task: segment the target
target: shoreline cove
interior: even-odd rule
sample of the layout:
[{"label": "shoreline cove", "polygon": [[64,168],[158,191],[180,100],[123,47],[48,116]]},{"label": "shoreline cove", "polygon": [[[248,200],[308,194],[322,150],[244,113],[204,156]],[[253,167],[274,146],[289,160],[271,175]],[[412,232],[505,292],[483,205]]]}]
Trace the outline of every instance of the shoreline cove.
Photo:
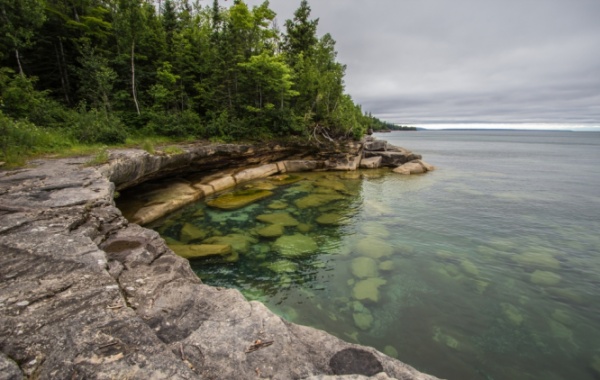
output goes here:
[{"label": "shoreline cove", "polygon": [[[175,255],[157,233],[127,221],[113,201],[115,191],[136,185],[150,179],[198,169],[199,162],[212,165],[237,151],[238,163],[258,159],[254,164],[270,165],[266,153],[288,156],[285,148],[224,145],[184,147],[185,153],[174,156],[153,156],[138,150],[121,150],[112,153],[110,163],[99,167],[84,167],[86,158],[31,161],[34,167],[0,173],[0,243],[3,253],[0,259],[0,316],[0,368],[11,378],[45,377],[60,378],[155,378],[184,379],[203,378],[346,379],[369,378],[436,379],[369,347],[347,343],[322,331],[290,323],[275,315],[259,302],[246,300],[238,291],[204,285],[191,269],[188,261]],[[351,153],[337,152],[334,161],[323,160],[324,169],[358,164]],[[259,172],[242,169],[234,174],[235,182]]]}]

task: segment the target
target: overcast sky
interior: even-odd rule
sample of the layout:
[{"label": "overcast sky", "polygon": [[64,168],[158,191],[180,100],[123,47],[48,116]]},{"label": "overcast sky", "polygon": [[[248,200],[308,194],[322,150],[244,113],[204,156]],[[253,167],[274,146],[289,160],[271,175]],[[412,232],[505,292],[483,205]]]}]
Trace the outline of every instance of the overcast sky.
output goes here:
[{"label": "overcast sky", "polygon": [[[309,0],[313,18],[319,18],[319,36],[329,32],[336,41],[339,61],[347,65],[346,90],[366,110],[387,121],[404,124],[479,122],[509,123],[526,122],[600,125],[600,0],[339,0]],[[283,30],[285,20],[292,17],[301,0],[270,0],[271,8],[278,13],[277,23]],[[246,0],[249,5],[261,4],[259,0]]]}]

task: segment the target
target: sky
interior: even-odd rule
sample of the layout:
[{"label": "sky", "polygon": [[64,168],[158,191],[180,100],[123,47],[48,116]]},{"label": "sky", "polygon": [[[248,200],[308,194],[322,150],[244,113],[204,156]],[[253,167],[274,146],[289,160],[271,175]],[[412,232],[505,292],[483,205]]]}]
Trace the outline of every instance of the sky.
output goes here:
[{"label": "sky", "polygon": [[[363,109],[386,121],[406,125],[457,123],[466,124],[479,123],[524,123],[574,125],[600,127],[600,0],[309,0],[312,18],[319,18],[319,36],[329,32],[336,41],[339,62],[347,65],[345,81],[346,90]],[[301,0],[270,0],[270,7],[278,14],[276,22],[283,31],[285,20],[291,18]],[[260,0],[246,0],[250,6],[261,4]]]}]

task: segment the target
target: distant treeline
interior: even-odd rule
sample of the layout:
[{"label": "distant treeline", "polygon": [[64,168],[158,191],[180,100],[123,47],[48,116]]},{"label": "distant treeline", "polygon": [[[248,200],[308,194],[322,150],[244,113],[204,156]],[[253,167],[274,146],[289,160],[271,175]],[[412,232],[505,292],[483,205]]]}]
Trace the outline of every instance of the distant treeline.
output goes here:
[{"label": "distant treeline", "polygon": [[[416,127],[406,126],[402,126],[383,121],[372,117],[370,124],[373,131],[390,131],[394,130],[399,131],[416,131],[417,129]],[[371,117],[370,113],[366,116]]]},{"label": "distant treeline", "polygon": [[311,10],[306,0],[301,2],[292,19],[278,27],[268,1],[251,8],[241,0],[225,7],[216,0],[210,5],[201,5],[200,1],[176,0],[0,0],[0,155],[8,156],[8,150],[46,144],[50,146],[67,142],[116,144],[133,135],[203,138],[225,141],[244,139],[258,140],[294,136],[322,141],[362,136],[369,127],[374,129],[387,124],[364,112],[344,90],[345,65],[336,61],[335,40],[329,34],[317,35],[318,19],[311,19]]}]

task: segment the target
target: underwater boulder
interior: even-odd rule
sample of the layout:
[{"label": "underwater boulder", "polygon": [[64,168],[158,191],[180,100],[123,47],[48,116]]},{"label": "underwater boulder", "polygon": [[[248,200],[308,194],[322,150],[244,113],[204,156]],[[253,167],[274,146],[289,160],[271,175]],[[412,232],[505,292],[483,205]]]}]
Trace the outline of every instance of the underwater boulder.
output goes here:
[{"label": "underwater boulder", "polygon": [[369,330],[372,326],[374,319],[371,311],[360,302],[358,301],[352,301],[349,306],[351,306],[353,311],[353,319],[356,326],[357,327],[362,330]]},{"label": "underwater boulder", "polygon": [[335,213],[326,213],[321,215],[315,220],[318,224],[325,225],[338,225],[342,223],[343,217],[342,215]]},{"label": "underwater boulder", "polygon": [[378,277],[378,271],[376,261],[368,257],[359,257],[352,260],[351,267],[352,274],[356,277],[360,279],[371,277]]},{"label": "underwater boulder", "polygon": [[212,256],[224,256],[232,254],[232,246],[225,244],[200,244],[196,245],[180,244],[172,244],[168,247],[179,256],[187,259],[200,258]]},{"label": "underwater boulder", "polygon": [[549,254],[544,253],[540,252],[525,252],[527,253],[518,254],[511,256],[511,260],[515,262],[524,267],[530,268],[553,269],[560,269],[560,262]]},{"label": "underwater boulder", "polygon": [[379,301],[379,287],[387,283],[387,281],[381,278],[368,278],[360,281],[355,284],[352,292],[353,298],[360,301],[370,301],[376,303]]},{"label": "underwater boulder", "polygon": [[510,322],[516,326],[520,326],[522,323],[524,319],[523,315],[520,312],[514,305],[507,303],[501,303],[500,305],[502,309],[503,314],[506,320]]},{"label": "underwater boulder", "polygon": [[271,224],[271,225],[261,228],[257,230],[257,234],[261,236],[262,237],[268,238],[272,238],[279,237],[283,235],[285,229],[283,225],[279,224]]},{"label": "underwater boulder", "polygon": [[182,242],[187,243],[194,240],[200,240],[204,239],[208,236],[208,232],[190,223],[185,223],[181,229],[179,239]]},{"label": "underwater boulder", "polygon": [[391,256],[393,253],[393,248],[388,244],[384,241],[378,239],[374,237],[368,237],[360,240],[356,245],[356,251],[361,255],[370,257],[376,259],[383,257]]},{"label": "underwater boulder", "polygon": [[278,260],[269,264],[265,266],[270,270],[276,273],[292,273],[297,271],[298,269],[298,264],[288,260]]},{"label": "underwater boulder", "polygon": [[285,235],[278,238],[273,244],[273,248],[283,256],[286,257],[300,257],[312,254],[316,252],[318,248],[318,246],[315,240],[308,236],[300,234],[295,234],[293,235]]},{"label": "underwater boulder", "polygon": [[289,204],[285,202],[280,200],[276,200],[267,205],[267,208],[275,210],[280,210],[285,209],[289,207]]},{"label": "underwater boulder", "polygon": [[255,244],[259,241],[257,239],[246,235],[233,233],[225,236],[214,236],[204,240],[203,243],[208,244],[219,244],[230,245],[235,252],[244,253],[248,252],[251,244]]},{"label": "underwater boulder", "polygon": [[216,208],[227,210],[231,210],[238,209],[265,198],[273,195],[273,192],[267,190],[255,189],[248,189],[244,190],[240,190],[228,193],[206,202],[207,205]]},{"label": "underwater boulder", "polygon": [[545,286],[554,286],[558,284],[561,280],[561,276],[557,274],[552,272],[539,270],[535,270],[530,276],[530,280],[533,284]]},{"label": "underwater boulder", "polygon": [[284,226],[288,226],[290,227],[297,226],[301,223],[293,217],[287,212],[279,212],[259,215],[255,218],[258,220],[265,223],[276,224]]},{"label": "underwater boulder", "polygon": [[332,190],[328,189],[332,193],[318,193],[310,194],[295,201],[296,206],[301,209],[319,207],[323,206],[334,201],[341,200],[345,198],[341,195],[337,194]]}]

